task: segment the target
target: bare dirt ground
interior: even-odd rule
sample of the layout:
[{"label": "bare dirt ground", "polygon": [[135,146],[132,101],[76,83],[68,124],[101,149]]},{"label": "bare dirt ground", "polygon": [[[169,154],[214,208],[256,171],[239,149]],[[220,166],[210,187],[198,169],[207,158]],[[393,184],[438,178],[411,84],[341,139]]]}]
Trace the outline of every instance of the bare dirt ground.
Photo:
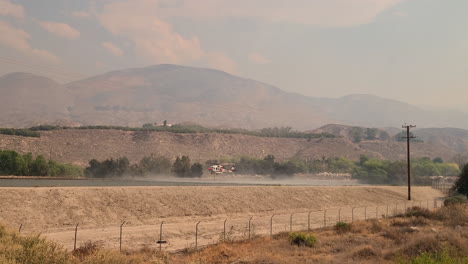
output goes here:
[{"label": "bare dirt ground", "polygon": [[406,202],[406,187],[339,186],[331,187],[291,186],[183,187],[72,187],[42,188],[0,188],[0,221],[12,227],[19,227],[22,223],[22,232],[33,233],[41,233],[72,250],[75,225],[79,223],[77,245],[89,240],[95,241],[109,248],[119,248],[119,227],[124,220],[122,246],[133,250],[143,247],[158,247],[155,242],[159,239],[160,224],[163,220],[163,239],[169,243],[163,245],[164,250],[175,250],[195,246],[195,224],[200,221],[198,245],[205,245],[216,242],[224,238],[224,223],[226,219],[226,239],[248,238],[249,220],[251,216],[250,235],[276,233],[282,231],[307,229],[310,221],[311,229],[333,224],[340,220],[374,218],[394,213],[414,204],[433,208],[435,198],[441,197],[441,193],[428,187],[413,187],[413,202]]}]

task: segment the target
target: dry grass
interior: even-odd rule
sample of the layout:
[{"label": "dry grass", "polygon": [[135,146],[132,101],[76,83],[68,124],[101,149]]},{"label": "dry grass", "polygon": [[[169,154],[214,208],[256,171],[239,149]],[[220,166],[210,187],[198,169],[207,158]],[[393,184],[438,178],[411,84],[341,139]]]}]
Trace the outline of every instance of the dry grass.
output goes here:
[{"label": "dry grass", "polygon": [[[91,242],[87,242],[73,252],[68,252],[55,244],[36,236],[21,236],[0,226],[0,263],[39,263],[76,264],[80,263],[93,264],[138,264],[142,263],[165,264],[222,264],[226,263],[245,264],[315,263],[456,263],[468,263],[464,256],[468,256],[468,227],[464,221],[468,218],[468,207],[450,206],[431,214],[404,216],[391,219],[367,221],[361,221],[350,224],[348,232],[339,232],[334,228],[316,230],[313,234],[318,242],[312,247],[299,247],[290,243],[288,232],[272,236],[258,237],[250,240],[238,242],[228,242],[208,247],[199,251],[186,251],[175,254],[161,253],[155,249],[145,247],[136,251],[126,251],[122,253],[103,249]],[[444,262],[436,261],[443,258]]]}]

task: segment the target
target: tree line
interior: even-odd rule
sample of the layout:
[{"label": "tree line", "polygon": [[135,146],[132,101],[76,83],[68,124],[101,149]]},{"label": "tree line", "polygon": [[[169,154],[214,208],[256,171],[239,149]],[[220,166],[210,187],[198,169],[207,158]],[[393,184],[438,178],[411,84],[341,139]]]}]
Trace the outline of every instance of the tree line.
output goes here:
[{"label": "tree line", "polygon": [[[267,155],[263,159],[248,157],[220,161],[216,160],[209,160],[206,164],[207,166],[224,162],[236,163],[236,173],[243,174],[270,175],[274,178],[286,178],[298,173],[311,174],[315,174],[323,172],[338,173],[347,173],[351,174],[353,179],[357,179],[364,183],[379,184],[404,184],[407,176],[407,165],[405,161],[395,161],[383,160],[372,158],[362,155],[358,161],[349,160],[341,157],[337,158],[330,158],[322,157],[321,159],[309,160],[294,159],[278,162],[273,155]],[[429,184],[431,180],[428,176],[457,176],[460,172],[459,165],[452,163],[446,163],[440,158],[436,158],[432,160],[428,158],[418,158],[412,160],[412,172],[416,184]]]},{"label": "tree line", "polygon": [[314,138],[333,138],[337,137],[328,133],[312,133],[296,131],[289,127],[280,127],[264,128],[259,130],[233,129],[225,129],[209,128],[193,124],[178,124],[170,126],[163,125],[159,126],[152,124],[145,124],[141,127],[104,126],[88,126],[72,127],[60,126],[44,125],[36,126],[25,129],[0,128],[0,134],[13,135],[28,137],[40,137],[40,131],[49,131],[71,129],[81,129],[85,130],[92,129],[118,130],[127,131],[165,132],[178,133],[209,133],[232,134],[238,134],[255,136],[260,137],[294,138],[305,138],[309,139]]},{"label": "tree line", "polygon": [[174,162],[167,158],[162,156],[151,155],[143,158],[137,163],[131,165],[128,157],[123,157],[115,159],[107,159],[103,161],[99,161],[95,159],[89,161],[89,166],[84,171],[86,176],[95,178],[136,177],[159,176],[168,176],[173,175],[182,178],[188,178],[201,177],[203,173],[203,165],[197,162],[192,163],[188,156],[177,157]]},{"label": "tree line", "polygon": [[[263,175],[275,178],[287,178],[300,173],[306,173],[315,174],[323,172],[340,173],[350,173],[353,179],[357,179],[364,183],[379,184],[405,184],[407,175],[407,166],[405,161],[391,161],[372,158],[362,155],[358,161],[354,161],[343,158],[325,158],[310,160],[293,159],[281,161],[277,161],[273,155],[268,155],[263,158],[243,157],[226,160],[209,160],[203,165],[198,162],[192,163],[189,156],[179,156],[173,161],[163,156],[151,155],[143,158],[135,164],[131,164],[128,158],[124,157],[115,159],[108,159],[101,161],[94,159],[89,161],[89,165],[85,169],[69,164],[62,164],[52,160],[47,160],[42,154],[35,157],[30,153],[20,154],[14,151],[2,150],[0,154],[0,175],[35,176],[50,176],[73,177],[85,176],[90,177],[129,177],[167,176],[172,175],[183,178],[192,177],[201,177],[205,168],[217,164],[227,162],[236,164],[236,173],[247,175]],[[460,170],[458,165],[454,163],[446,163],[440,158],[431,159],[427,158],[417,158],[412,160],[412,172],[415,184],[430,184],[430,176],[460,176]],[[464,174],[468,171],[465,167]]]},{"label": "tree line", "polygon": [[29,176],[76,177],[83,176],[83,168],[69,164],[62,164],[52,160],[48,160],[41,155],[39,155],[34,158],[32,154],[28,153],[23,155],[14,151],[6,150],[0,150],[0,175]]}]

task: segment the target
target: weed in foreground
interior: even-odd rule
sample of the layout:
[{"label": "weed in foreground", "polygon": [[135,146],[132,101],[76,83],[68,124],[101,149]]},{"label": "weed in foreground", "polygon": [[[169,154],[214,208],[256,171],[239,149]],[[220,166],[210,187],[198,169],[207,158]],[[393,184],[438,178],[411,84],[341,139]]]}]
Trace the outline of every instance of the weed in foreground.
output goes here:
[{"label": "weed in foreground", "polygon": [[447,225],[453,227],[459,225],[461,226],[468,225],[468,211],[466,206],[461,204],[455,204],[453,205],[445,206],[439,209],[436,214],[437,219],[442,221]]},{"label": "weed in foreground", "polygon": [[100,248],[96,243],[91,241],[87,241],[79,247],[77,248],[72,252],[74,256],[80,259],[84,259],[85,257],[93,254],[99,250]]},{"label": "weed in foreground", "polygon": [[353,254],[353,258],[356,259],[369,259],[375,257],[379,255],[379,253],[371,247],[370,246],[366,246],[356,250]]},{"label": "weed in foreground", "polygon": [[371,223],[369,227],[368,228],[369,232],[373,233],[377,233],[381,232],[384,228],[384,227],[380,220],[371,220]]},{"label": "weed in foreground", "polygon": [[445,248],[438,252],[431,252],[433,253],[427,252],[423,253],[416,257],[409,260],[404,260],[400,259],[397,264],[468,264],[468,257],[460,257],[454,256],[449,249]]}]

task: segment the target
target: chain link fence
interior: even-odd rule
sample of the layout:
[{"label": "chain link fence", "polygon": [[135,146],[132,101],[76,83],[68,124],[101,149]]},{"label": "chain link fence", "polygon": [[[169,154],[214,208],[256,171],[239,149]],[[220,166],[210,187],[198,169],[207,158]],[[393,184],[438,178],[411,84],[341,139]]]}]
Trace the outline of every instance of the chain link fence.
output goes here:
[{"label": "chain link fence", "polygon": [[80,229],[79,222],[71,228],[59,231],[44,229],[40,230],[26,231],[27,227],[22,224],[18,224],[18,231],[23,232],[39,232],[63,245],[67,249],[75,249],[87,241],[95,242],[106,248],[113,248],[122,250],[129,249],[140,249],[145,247],[163,251],[191,250],[218,243],[250,239],[259,236],[269,236],[283,232],[304,231],[333,226],[340,222],[350,223],[361,220],[388,218],[405,212],[409,208],[416,206],[431,210],[442,206],[442,200],[407,201],[398,203],[363,206],[352,206],[336,208],[329,208],[322,210],[300,211],[284,214],[256,215],[218,219],[207,217],[201,217],[197,220],[186,222],[172,222],[162,219],[151,225],[131,225],[138,220],[129,218],[111,227],[96,228],[90,229],[84,228]]}]

